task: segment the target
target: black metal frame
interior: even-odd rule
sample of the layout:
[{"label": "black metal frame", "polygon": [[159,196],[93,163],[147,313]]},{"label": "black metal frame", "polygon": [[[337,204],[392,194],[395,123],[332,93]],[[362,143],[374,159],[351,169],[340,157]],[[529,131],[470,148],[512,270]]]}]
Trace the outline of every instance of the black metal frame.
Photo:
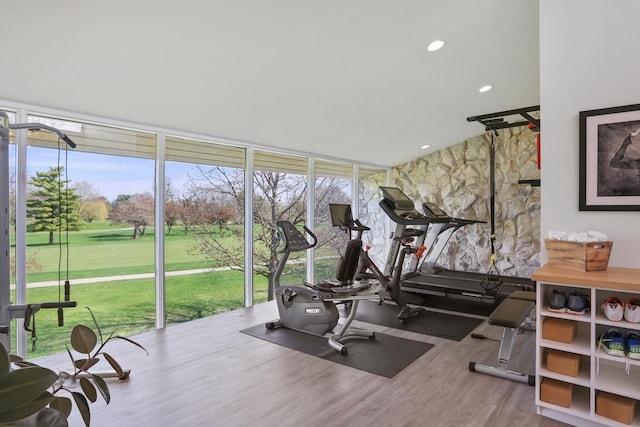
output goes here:
[{"label": "black metal frame", "polygon": [[[540,131],[540,119],[532,116],[531,113],[540,111],[540,105],[533,106],[509,110],[475,116],[467,117],[467,122],[472,122],[477,121],[484,125],[486,131],[496,131],[500,129],[533,125],[531,129],[533,131]],[[525,120],[521,120],[514,122],[506,122],[505,117],[519,115]]]}]

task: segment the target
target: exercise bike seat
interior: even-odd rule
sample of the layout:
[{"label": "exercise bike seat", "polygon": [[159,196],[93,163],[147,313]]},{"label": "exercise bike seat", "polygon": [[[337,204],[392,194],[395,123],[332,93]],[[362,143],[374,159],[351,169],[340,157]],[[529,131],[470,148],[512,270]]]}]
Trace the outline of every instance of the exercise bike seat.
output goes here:
[{"label": "exercise bike seat", "polygon": [[343,286],[337,286],[330,289],[337,294],[352,295],[363,290],[369,289],[372,285],[371,281],[367,283],[352,283],[351,285]]},{"label": "exercise bike seat", "polygon": [[372,286],[372,282],[356,282],[349,284],[343,284],[337,280],[326,280],[314,284],[312,283],[305,283],[305,286],[309,287],[312,289],[324,292],[332,292],[337,294],[346,295],[352,295],[358,292],[369,288]]},{"label": "exercise bike seat", "polygon": [[316,283],[311,283],[305,282],[305,286],[306,286],[312,289],[320,291],[330,291],[335,287],[340,286],[341,282],[336,280],[326,280]]}]

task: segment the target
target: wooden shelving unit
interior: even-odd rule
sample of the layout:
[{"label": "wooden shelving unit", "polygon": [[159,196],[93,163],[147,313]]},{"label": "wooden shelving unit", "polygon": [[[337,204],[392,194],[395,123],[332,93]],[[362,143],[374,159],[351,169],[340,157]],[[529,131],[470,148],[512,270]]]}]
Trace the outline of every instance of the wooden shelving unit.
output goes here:
[{"label": "wooden shelving unit", "polygon": [[[631,330],[640,331],[640,323],[631,323],[623,320],[618,322],[608,320],[601,312],[601,306],[608,296],[617,296],[626,302],[631,296],[640,297],[640,269],[634,269],[610,267],[605,271],[584,272],[548,266],[544,266],[533,274],[532,278],[537,281],[537,302],[536,307],[538,327],[536,333],[536,403],[539,414],[571,424],[582,426],[622,426],[629,425],[596,414],[596,397],[599,392],[606,392],[640,401],[640,361],[609,355],[599,348],[599,336],[610,328],[615,328],[624,333]],[[548,308],[548,300],[554,289],[567,295],[573,291],[583,292],[590,297],[591,310],[582,315],[575,315],[551,312]],[[540,400],[540,385],[544,377],[573,385],[571,405],[567,408]],[[560,318],[576,322],[577,334],[572,343],[564,343],[542,338],[543,323],[546,318]],[[546,356],[550,350],[560,350],[580,357],[580,368],[576,377],[559,374],[547,369]],[[640,404],[636,404],[636,413],[630,426],[640,426]],[[627,362],[630,368],[627,373]]]}]

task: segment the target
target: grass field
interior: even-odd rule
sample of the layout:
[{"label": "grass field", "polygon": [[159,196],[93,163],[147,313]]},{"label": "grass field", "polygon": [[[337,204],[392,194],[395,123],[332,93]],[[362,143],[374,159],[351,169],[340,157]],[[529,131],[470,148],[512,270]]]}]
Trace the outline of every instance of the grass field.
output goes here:
[{"label": "grass field", "polygon": [[[41,310],[36,315],[36,345],[34,350],[28,344],[28,356],[31,358],[66,350],[71,328],[77,324],[94,325],[88,308],[93,312],[104,335],[114,334],[128,336],[155,328],[155,282],[153,278],[145,279],[108,281],[91,284],[73,284],[76,279],[154,272],[154,229],[149,227],[143,237],[133,240],[133,230],[114,227],[106,223],[92,223],[86,230],[68,233],[69,247],[69,277],[71,284],[71,300],[77,301],[78,307],[64,310],[65,326],[57,327],[57,310]],[[244,303],[244,272],[227,270],[177,276],[169,276],[165,278],[166,310],[166,323],[171,324],[208,316],[242,307]],[[48,233],[27,233],[27,258],[37,265],[39,271],[28,271],[27,283],[66,279],[66,246],[58,244],[57,234],[54,245],[48,245]],[[174,227],[170,235],[165,233],[165,271],[172,271],[212,267],[202,255],[194,254],[190,247],[191,238],[179,227]],[[27,287],[27,303],[53,302],[63,300],[62,289],[57,286]],[[262,276],[254,276],[254,302],[259,303],[267,300],[267,279]],[[316,267],[333,270],[336,261],[329,260]],[[296,277],[296,284],[303,280]]]},{"label": "grass field", "polygon": [[[92,223],[86,230],[68,233],[69,272],[73,272],[73,278],[101,277],[128,274],[149,273],[154,272],[154,227],[148,227],[144,235],[137,239],[133,240],[133,230],[109,226],[105,223]],[[30,268],[27,274],[27,282],[35,282],[57,280],[60,269],[65,279],[67,268],[67,245],[59,245],[59,235],[55,234],[54,245],[48,245],[48,233],[40,232],[36,233],[27,233],[27,257],[38,268]],[[167,271],[205,268],[210,266],[202,255],[194,253],[190,248],[192,238],[184,233],[182,227],[174,227],[171,234],[165,233],[165,259]],[[66,242],[66,234],[62,234],[62,240]]]},{"label": "grass field", "polygon": [[[29,344],[28,353],[30,358],[67,350],[64,345],[69,343],[70,330],[78,323],[94,327],[88,308],[93,312],[104,335],[114,334],[128,336],[155,328],[155,279],[139,279],[87,284],[72,285],[71,300],[77,301],[78,307],[64,309],[65,326],[57,327],[57,310],[41,310],[36,314],[37,338],[35,352]],[[208,316],[242,307],[244,303],[244,273],[239,271],[218,271],[166,278],[166,324],[182,322]],[[50,301],[58,301],[58,287],[28,288],[28,300],[41,302]],[[254,282],[254,297],[257,302],[266,301],[267,280],[263,277],[255,277]],[[30,342],[30,332],[24,332],[29,334],[26,342]]]}]

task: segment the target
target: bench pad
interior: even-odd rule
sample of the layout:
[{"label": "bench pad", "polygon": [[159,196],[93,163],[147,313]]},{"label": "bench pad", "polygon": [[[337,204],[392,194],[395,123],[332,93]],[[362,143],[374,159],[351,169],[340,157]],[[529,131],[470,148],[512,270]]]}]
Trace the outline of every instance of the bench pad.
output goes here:
[{"label": "bench pad", "polygon": [[491,314],[488,321],[490,324],[510,328],[517,328],[526,318],[534,307],[535,305],[533,301],[510,298],[505,298]]}]

